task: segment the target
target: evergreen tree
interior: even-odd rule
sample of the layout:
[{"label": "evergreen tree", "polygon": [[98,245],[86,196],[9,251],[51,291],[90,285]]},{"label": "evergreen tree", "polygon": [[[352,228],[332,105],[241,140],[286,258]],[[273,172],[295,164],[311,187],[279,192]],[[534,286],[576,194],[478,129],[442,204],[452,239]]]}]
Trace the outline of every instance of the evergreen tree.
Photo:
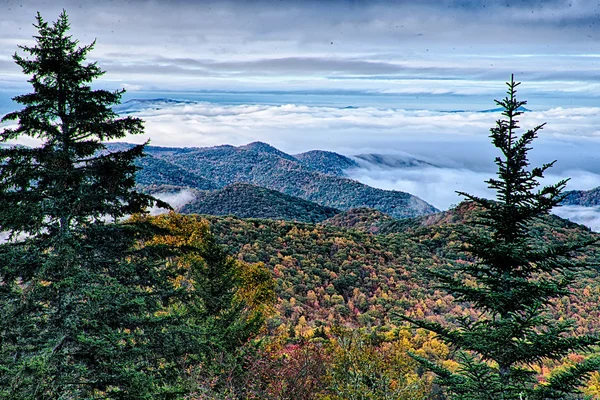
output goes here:
[{"label": "evergreen tree", "polygon": [[[210,231],[207,221],[197,216],[171,213],[155,217],[146,217],[142,219],[165,230],[167,234],[155,237],[154,243],[163,243],[180,250],[181,255],[176,261],[181,274],[175,281],[185,289],[186,297],[171,306],[179,319],[185,321],[185,329],[194,333],[189,336],[196,343],[191,347],[201,350],[188,355],[185,374],[193,391],[192,398],[246,398],[246,377],[253,376],[256,372],[248,369],[248,355],[256,350],[251,340],[257,336],[275,299],[275,284],[270,271],[261,263],[249,264],[235,259],[227,254]],[[233,397],[228,397],[225,392]]]},{"label": "evergreen tree", "polygon": [[250,264],[239,261],[227,254],[211,232],[207,221],[195,215],[182,215],[173,212],[153,217],[144,217],[138,220],[147,222],[167,233],[154,237],[153,243],[168,245],[170,249],[177,250],[181,284],[189,289],[187,293],[188,299],[180,305],[190,322],[198,332],[206,332],[205,337],[210,338],[205,344],[210,352],[233,352],[257,334],[263,325],[265,316],[268,312],[275,298],[274,281],[270,272],[262,263]]},{"label": "evergreen tree", "polygon": [[181,373],[182,355],[199,352],[197,336],[170,305],[190,298],[188,291],[173,284],[182,269],[165,261],[174,253],[166,246],[144,246],[157,232],[156,227],[142,223],[105,223],[106,218],[118,220],[126,215],[141,212],[150,204],[167,205],[133,190],[135,170],[134,160],[143,154],[143,145],[112,153],[108,153],[101,142],[143,132],[142,120],[133,117],[119,118],[110,107],[119,103],[123,91],[92,90],[89,84],[104,73],[95,63],[83,63],[94,44],[78,48],[78,42],[68,35],[69,25],[65,11],[51,25],[37,15],[35,46],[19,46],[30,58],[14,54],[14,60],[30,78],[34,92],[13,98],[25,108],[4,116],[2,122],[17,121],[17,127],[4,130],[0,135],[1,141],[11,141],[26,136],[42,141],[37,148],[18,146],[0,148],[0,231],[10,234],[8,240],[0,246],[0,398],[21,399],[74,399],[97,398],[132,399],[175,398],[183,392]]},{"label": "evergreen tree", "polygon": [[439,383],[446,388],[452,399],[563,399],[576,392],[592,371],[600,367],[600,359],[591,357],[582,363],[552,375],[547,382],[538,384],[532,365],[547,360],[558,360],[571,353],[589,350],[600,342],[596,336],[574,336],[572,322],[556,321],[548,311],[553,299],[569,294],[568,286],[585,265],[578,255],[597,240],[548,244],[533,235],[531,229],[532,223],[548,215],[552,208],[560,204],[567,181],[563,180],[555,184],[539,188],[539,180],[554,162],[531,169],[527,156],[532,142],[544,125],[537,126],[519,135],[517,118],[526,102],[517,100],[516,95],[518,83],[511,77],[506,98],[496,102],[502,109],[503,119],[497,121],[490,135],[492,142],[502,154],[494,160],[498,168],[497,177],[487,181],[489,187],[497,192],[497,200],[491,200],[459,192],[480,209],[473,227],[466,234],[464,250],[474,256],[474,263],[458,263],[446,270],[433,272],[441,287],[453,295],[457,301],[468,303],[481,314],[478,319],[462,318],[454,328],[431,322],[406,318],[415,325],[432,331],[458,351],[456,358],[460,365],[457,371],[453,372],[423,358],[414,356],[436,374]]}]

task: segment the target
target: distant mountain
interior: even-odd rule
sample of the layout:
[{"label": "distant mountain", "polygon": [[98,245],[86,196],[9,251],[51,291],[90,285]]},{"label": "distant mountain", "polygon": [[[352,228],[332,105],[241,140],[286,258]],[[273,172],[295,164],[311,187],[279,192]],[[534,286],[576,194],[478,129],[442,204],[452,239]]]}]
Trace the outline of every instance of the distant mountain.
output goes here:
[{"label": "distant mountain", "polygon": [[296,158],[293,156],[283,152],[270,145],[266,143],[257,141],[258,142],[253,142],[246,145],[240,146],[237,148],[241,149],[261,153],[271,154],[292,161],[296,161]]},{"label": "distant mountain", "polygon": [[[482,110],[478,112],[485,113],[490,113],[503,112],[504,110],[504,108],[493,108],[495,109]],[[528,112],[532,111],[522,106],[521,106],[517,108],[517,111],[524,112]]]},{"label": "distant mountain", "polygon": [[429,166],[435,166],[435,165],[426,161],[414,158],[409,156],[390,154],[361,154],[353,156],[357,159],[368,162],[368,163],[379,167],[390,168],[407,168]]},{"label": "distant mountain", "polygon": [[190,104],[195,102],[187,100],[179,100],[167,98],[155,98],[151,99],[134,99],[126,101],[120,104],[113,107],[113,110],[119,114],[128,114],[139,111],[149,109],[158,110],[163,108],[166,106],[170,106],[180,104]]},{"label": "distant mountain", "polygon": [[[136,173],[136,183],[142,187],[157,186],[168,186],[188,188],[192,188],[200,190],[208,190],[215,189],[216,185],[208,179],[199,176],[178,166],[153,156],[149,154],[148,150],[151,149],[156,154],[171,154],[183,150],[178,148],[154,147],[146,146],[146,156],[136,160],[135,165],[140,168]],[[136,145],[122,142],[105,143],[107,152],[125,151]]]},{"label": "distant mountain", "polygon": [[574,190],[565,192],[566,196],[562,204],[565,205],[577,205],[591,207],[600,205],[600,187],[599,187],[586,191]]},{"label": "distant mountain", "polygon": [[197,193],[194,201],[180,208],[182,213],[189,213],[215,215],[232,215],[242,218],[258,218],[316,223],[329,218],[341,212],[331,207],[324,207],[308,201],[265,188],[243,183],[237,183],[212,192],[206,191]]},{"label": "distant mountain", "polygon": [[187,187],[202,190],[216,189],[216,185],[209,180],[161,159],[150,156],[147,156],[140,159],[135,162],[136,166],[142,168],[136,172],[136,183],[140,185],[167,185]]},{"label": "distant mountain", "polygon": [[159,157],[163,160],[211,181],[219,188],[235,183],[244,182],[271,189],[325,206],[345,210],[358,207],[367,207],[379,210],[397,218],[402,218],[432,213],[438,210],[419,198],[404,192],[377,189],[347,178],[325,174],[303,165],[302,162],[265,144],[254,143],[249,146],[234,147],[230,146],[221,146],[206,148],[188,148],[167,152],[148,147],[148,154]]},{"label": "distant mountain", "polygon": [[307,152],[294,155],[294,158],[300,162],[303,165],[314,170],[327,174],[338,176],[345,176],[345,170],[358,167],[358,163],[350,158],[334,152],[318,150],[313,150]]},{"label": "distant mountain", "polygon": [[[377,189],[345,177],[345,170],[358,166],[357,161],[336,153],[316,150],[292,156],[262,142],[254,142],[247,145],[236,147],[229,145],[201,148],[186,148],[151,146],[146,146],[146,157],[138,161],[138,165],[144,167],[137,173],[136,182],[143,188],[168,186],[176,188],[189,188],[199,190],[215,190],[237,183],[247,183],[273,190],[327,207],[343,210],[364,207],[378,210],[396,218],[404,218],[434,213],[437,209],[419,198],[405,192]],[[122,150],[134,145],[127,143],[110,143],[106,145],[109,151]]]}]

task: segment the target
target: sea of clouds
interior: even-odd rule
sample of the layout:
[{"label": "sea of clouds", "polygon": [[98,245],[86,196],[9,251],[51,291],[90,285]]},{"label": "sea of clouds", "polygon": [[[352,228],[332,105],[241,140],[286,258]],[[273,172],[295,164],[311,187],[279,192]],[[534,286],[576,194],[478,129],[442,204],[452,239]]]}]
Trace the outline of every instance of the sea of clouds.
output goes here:
[{"label": "sea of clouds", "polygon": [[[350,177],[374,187],[404,191],[417,195],[440,209],[446,209],[462,199],[455,191],[461,191],[480,196],[494,196],[484,181],[494,176],[495,168],[493,161],[498,154],[489,141],[489,130],[500,116],[499,112],[445,112],[425,110],[410,110],[376,107],[343,107],[288,104],[280,105],[229,105],[201,102],[169,103],[150,103],[132,112],[146,121],[146,134],[134,138],[137,143],[150,139],[152,145],[169,146],[211,146],[224,144],[241,145],[254,141],[263,141],[291,154],[316,149],[333,151],[349,156],[361,154],[383,154],[392,159],[422,161],[413,166],[394,167],[392,163],[371,163],[359,159],[360,167],[347,171]],[[533,165],[557,160],[555,166],[550,169],[544,182],[551,183],[570,177],[568,189],[585,190],[600,186],[600,108],[582,107],[578,108],[554,108],[547,110],[527,112],[521,116],[521,126],[526,130],[545,123],[530,155]],[[594,215],[600,220],[600,211],[596,209],[561,207],[556,213],[572,220],[597,228]]]},{"label": "sea of clouds", "polygon": [[[351,107],[290,104],[273,105],[263,104],[241,104],[235,105],[190,101],[181,102],[147,101],[135,107],[124,107],[123,111],[145,119],[145,134],[127,137],[128,141],[140,143],[150,139],[153,146],[202,147],[226,144],[241,145],[256,141],[266,142],[285,152],[293,154],[316,149],[333,151],[349,156],[364,154],[382,154],[391,159],[421,161],[412,166],[395,167],[389,163],[370,163],[360,159],[359,167],[346,172],[352,178],[378,188],[404,191],[418,196],[442,210],[460,202],[462,198],[455,191],[461,191],[480,196],[493,196],[485,181],[495,175],[494,158],[499,155],[489,139],[489,130],[501,116],[499,112],[450,112],[379,107]],[[555,166],[549,170],[545,183],[552,183],[565,178],[571,178],[567,189],[587,190],[600,186],[600,108],[579,107],[529,111],[520,116],[522,128],[527,129],[546,123],[534,145],[529,157],[534,165],[557,160]],[[592,215],[600,215],[599,209],[575,209],[563,207],[557,213],[577,222],[596,227]],[[164,199],[176,206],[192,200],[191,194],[183,193],[177,197]]]}]

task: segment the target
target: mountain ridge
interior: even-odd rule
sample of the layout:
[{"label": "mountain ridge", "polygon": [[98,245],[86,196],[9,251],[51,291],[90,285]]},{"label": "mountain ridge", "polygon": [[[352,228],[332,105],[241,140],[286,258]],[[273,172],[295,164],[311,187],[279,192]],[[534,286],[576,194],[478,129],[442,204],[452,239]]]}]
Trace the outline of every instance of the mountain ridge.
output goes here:
[{"label": "mountain ridge", "polygon": [[[192,187],[196,189],[204,189],[211,184],[211,189],[220,189],[235,183],[246,183],[277,191],[316,203],[321,206],[344,210],[360,207],[374,208],[398,218],[403,218],[438,212],[436,208],[415,196],[404,192],[374,188],[343,176],[335,175],[341,171],[338,165],[332,166],[322,160],[335,160],[348,164],[347,157],[332,152],[314,151],[311,155],[317,155],[316,161],[307,162],[304,155],[304,162],[263,142],[254,142],[247,145],[236,147],[229,145],[210,147],[171,148],[147,146],[146,152],[149,157],[154,157],[205,180],[205,187]],[[181,180],[171,176],[171,179],[164,179],[160,182],[166,185],[181,186]],[[330,173],[324,173],[329,168],[334,170]],[[146,171],[146,175],[152,175],[151,171]]]}]

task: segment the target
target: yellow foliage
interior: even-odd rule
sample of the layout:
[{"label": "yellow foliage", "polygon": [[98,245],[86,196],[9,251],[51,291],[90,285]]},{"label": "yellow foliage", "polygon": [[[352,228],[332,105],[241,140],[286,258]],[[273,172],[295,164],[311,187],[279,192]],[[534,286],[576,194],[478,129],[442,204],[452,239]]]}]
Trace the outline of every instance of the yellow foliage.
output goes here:
[{"label": "yellow foliage", "polygon": [[594,399],[600,399],[600,373],[598,372],[594,372],[591,376],[587,386],[583,389],[583,393],[588,396],[590,396]]},{"label": "yellow foliage", "polygon": [[[143,245],[166,245],[173,248],[183,250],[181,255],[175,259],[170,261],[172,267],[181,268],[181,274],[171,281],[174,287],[178,288],[187,286],[191,289],[194,283],[186,274],[192,264],[202,263],[201,249],[207,238],[211,234],[209,221],[196,215],[185,215],[172,212],[156,216],[137,215],[131,218],[137,222],[148,222],[157,227],[164,229],[167,233],[155,237]],[[240,286],[236,295],[238,299],[244,301],[251,314],[260,313],[265,316],[272,313],[275,300],[275,287],[271,272],[265,267],[264,263],[257,263],[251,264],[236,260],[235,263],[237,276],[240,280]]]}]

